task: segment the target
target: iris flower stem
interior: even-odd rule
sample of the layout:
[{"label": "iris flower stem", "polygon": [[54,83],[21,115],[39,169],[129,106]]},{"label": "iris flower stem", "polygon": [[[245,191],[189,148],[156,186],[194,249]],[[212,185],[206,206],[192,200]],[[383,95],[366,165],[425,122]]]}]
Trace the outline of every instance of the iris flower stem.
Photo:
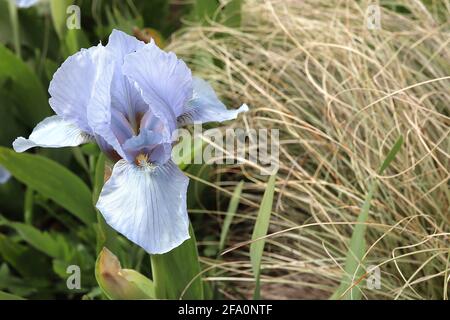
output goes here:
[{"label": "iris flower stem", "polygon": [[18,17],[17,8],[14,0],[10,0],[8,1],[9,9],[9,13],[11,26],[13,34],[13,41],[16,55],[20,58],[21,56],[20,35],[19,32],[19,28]]},{"label": "iris flower stem", "polygon": [[32,223],[33,217],[34,197],[34,191],[32,188],[28,187],[26,190],[25,196],[24,207],[24,219],[25,223],[31,225]]},{"label": "iris flower stem", "polygon": [[45,62],[48,51],[49,40],[50,26],[50,19],[52,19],[46,13],[45,18],[45,23],[44,36],[41,54],[40,60],[38,68],[38,75],[41,76],[43,70],[45,65]]}]

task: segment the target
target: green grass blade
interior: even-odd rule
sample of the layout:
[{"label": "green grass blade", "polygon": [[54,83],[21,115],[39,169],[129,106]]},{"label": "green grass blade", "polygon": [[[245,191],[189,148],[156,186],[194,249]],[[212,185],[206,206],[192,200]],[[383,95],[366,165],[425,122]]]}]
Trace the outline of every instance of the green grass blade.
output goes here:
[{"label": "green grass blade", "polygon": [[66,31],[63,41],[62,49],[63,56],[67,57],[76,53],[82,48],[86,48],[90,46],[89,40],[83,30],[79,29],[70,29]]},{"label": "green grass blade", "polygon": [[19,296],[7,293],[6,292],[0,291],[0,300],[25,300],[25,299]]},{"label": "green grass blade", "polygon": [[17,56],[13,54],[10,50],[0,43],[0,85],[0,96],[2,100],[4,96],[10,100],[12,105],[2,105],[2,108],[5,108],[15,115],[19,114],[22,121],[30,127],[33,127],[44,118],[50,114],[50,108],[48,104],[48,99],[46,91],[34,71],[31,70],[28,65]]},{"label": "green grass blade", "polygon": [[403,143],[403,138],[401,135],[389,152],[379,170],[379,174],[382,174],[384,171],[390,164],[393,160],[400,149]]},{"label": "green grass blade", "polygon": [[68,16],[66,12],[68,6],[72,4],[74,2],[71,0],[50,0],[50,7],[52,20],[54,27],[55,30],[57,34],[60,39],[63,39],[67,28],[66,27],[66,20]]},{"label": "green grass blade", "polygon": [[231,1],[227,3],[223,10],[224,24],[229,27],[234,28],[239,28],[241,24],[241,20],[242,16],[241,12],[243,0],[232,0]]},{"label": "green grass blade", "polygon": [[[97,251],[98,253],[105,247],[114,252],[119,253],[119,245],[117,240],[118,236],[115,230],[112,229],[106,222],[104,218],[100,212],[97,210],[97,229],[96,227],[97,235]],[[93,203],[95,207],[95,203],[96,204],[104,184],[104,180],[106,161],[106,157],[102,152],[98,157],[96,165],[94,181],[93,192]]]},{"label": "green grass blade", "polygon": [[[276,175],[272,175],[269,180],[262,201],[255,225],[252,236],[252,240],[258,239],[267,235],[270,219],[272,208],[273,200],[275,189]],[[261,264],[262,256],[264,250],[265,240],[258,240],[251,243],[250,248],[250,257],[256,285],[254,293],[254,299],[260,299],[260,268]]]},{"label": "green grass blade", "polygon": [[[344,275],[338,288],[331,298],[332,299],[336,299],[357,300],[361,299],[362,292],[354,282],[360,279],[364,273],[364,269],[362,265],[362,259],[366,252],[366,245],[365,236],[367,225],[365,224],[368,219],[371,202],[377,186],[377,181],[373,180],[370,186],[359,215],[350,240],[349,249],[347,253],[344,269]],[[389,152],[379,169],[380,174],[388,167],[400,149],[403,143],[403,138],[401,135]]]},{"label": "green grass blade", "polygon": [[191,224],[189,231],[190,231],[191,238],[187,240],[181,245],[167,253],[159,255],[151,255],[151,262],[154,285],[155,285],[155,294],[157,299],[177,299],[200,300],[204,298],[203,284],[200,276],[198,276],[201,270],[198,258],[197,245]]},{"label": "green grass blade", "polygon": [[13,229],[19,234],[22,239],[37,250],[53,258],[63,258],[63,251],[62,244],[53,236],[47,232],[39,230],[31,225],[26,224],[17,222],[12,222],[0,215],[0,226],[5,226],[9,227]]},{"label": "green grass blade", "polygon": [[241,195],[244,182],[240,181],[238,185],[236,187],[234,191],[228,207],[227,213],[223,224],[221,234],[220,236],[219,251],[220,252],[224,249],[225,243],[226,238],[229,230],[229,228],[233,219],[239,204],[240,198]]},{"label": "green grass blade", "polygon": [[376,183],[374,180],[369,188],[369,189],[357,220],[358,224],[355,225],[350,242],[349,249],[347,253],[344,269],[344,276],[338,289],[330,299],[360,300],[362,294],[359,288],[356,286],[349,290],[347,290],[352,284],[355,281],[363,274],[364,270],[360,264],[360,262],[365,253],[366,247],[365,235],[366,227],[365,221],[367,221],[371,202],[376,187]]},{"label": "green grass blade", "polygon": [[193,7],[194,17],[195,15],[196,20],[203,23],[204,24],[208,24],[208,20],[212,19],[215,13],[219,6],[219,4],[217,0],[195,0]]}]

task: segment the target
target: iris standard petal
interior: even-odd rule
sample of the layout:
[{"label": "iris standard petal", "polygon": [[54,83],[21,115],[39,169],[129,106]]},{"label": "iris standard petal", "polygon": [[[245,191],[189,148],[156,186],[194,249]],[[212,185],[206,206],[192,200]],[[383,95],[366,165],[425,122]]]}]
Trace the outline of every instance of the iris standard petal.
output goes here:
[{"label": "iris standard petal", "polygon": [[114,69],[114,62],[109,52],[103,47],[99,47],[99,49],[93,53],[91,59],[96,62],[95,79],[93,83],[91,97],[87,106],[87,118],[88,124],[94,134],[94,135],[102,137],[123,159],[128,159],[126,154],[123,150],[118,138],[118,133],[113,131],[111,100],[111,85]]},{"label": "iris standard petal", "polygon": [[119,30],[114,29],[109,37],[108,42],[106,46],[107,50],[111,52],[116,60],[121,64],[123,64],[124,57],[128,54],[134,52],[142,47],[146,44],[144,42],[139,40],[135,37],[129,35]]},{"label": "iris standard petal", "polygon": [[152,41],[135,52],[127,55],[123,67],[123,72],[139,89],[144,100],[149,106],[152,112],[164,122],[166,127],[170,134],[176,129],[176,118],[182,114],[185,105],[192,96],[192,78],[191,71],[182,60],[178,59],[174,53],[167,53],[158,48],[155,43]]},{"label": "iris standard petal", "polygon": [[178,119],[178,126],[189,124],[196,122],[200,123],[213,122],[221,122],[234,119],[238,116],[239,113],[248,111],[248,107],[245,103],[238,110],[228,110],[224,104],[220,101],[210,84],[198,77],[193,77],[193,94],[192,99],[188,102],[184,112]]},{"label": "iris standard petal", "polygon": [[96,206],[103,215],[107,223],[126,237],[146,250],[149,254],[161,254],[167,252],[176,247],[189,238],[189,221],[186,206],[186,195],[188,183],[188,179],[171,160],[162,166],[137,166],[122,160],[115,164],[111,177],[105,184],[103,188]]},{"label": "iris standard petal", "polygon": [[38,0],[15,0],[16,6],[20,8],[28,8],[38,3],[40,1]]},{"label": "iris standard petal", "polygon": [[115,63],[114,75],[112,81],[111,91],[112,101],[111,101],[113,109],[116,109],[122,113],[128,115],[129,120],[136,129],[137,125],[137,119],[140,115],[142,116],[149,108],[142,98],[140,92],[129,82],[128,78],[123,75],[122,70],[122,66],[124,62],[124,57],[128,54],[134,52],[143,47],[145,43],[121,31],[113,30],[109,38],[106,48],[113,56]]},{"label": "iris standard petal", "polygon": [[61,116],[55,115],[46,118],[35,127],[28,139],[19,136],[13,143],[13,147],[16,152],[23,152],[31,148],[36,146],[53,148],[75,146],[92,141],[92,137],[84,132],[74,123],[63,119]]},{"label": "iris standard petal", "polygon": [[87,120],[87,107],[91,100],[94,89],[95,82],[102,76],[99,72],[98,64],[99,52],[103,52],[104,47],[100,45],[85,50],[84,49],[66,59],[59,69],[55,73],[49,87],[49,92],[51,96],[49,103],[55,113],[61,116],[65,119],[76,123],[80,129],[90,134],[93,134]]},{"label": "iris standard petal", "polygon": [[4,184],[5,183],[9,180],[11,176],[10,172],[5,169],[4,167],[0,166],[0,184]]}]

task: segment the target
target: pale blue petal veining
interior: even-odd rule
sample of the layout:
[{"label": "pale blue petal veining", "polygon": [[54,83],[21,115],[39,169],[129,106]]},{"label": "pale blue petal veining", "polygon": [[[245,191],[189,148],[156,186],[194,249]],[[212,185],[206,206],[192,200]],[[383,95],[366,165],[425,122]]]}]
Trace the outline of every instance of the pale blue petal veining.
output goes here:
[{"label": "pale blue petal veining", "polygon": [[152,112],[163,121],[169,134],[171,134],[176,128],[176,118],[183,113],[185,104],[192,96],[192,78],[191,71],[182,60],[178,59],[173,52],[167,53],[158,48],[155,43],[152,41],[140,49],[126,56],[123,68],[123,72],[139,89],[145,102],[148,104]]},{"label": "pale blue petal veining", "polygon": [[104,50],[103,46],[99,45],[88,49],[84,49],[66,59],[60,67],[55,73],[49,87],[49,92],[51,97],[49,100],[50,105],[55,112],[66,120],[74,122],[80,129],[89,134],[93,135],[92,128],[89,126],[87,116],[87,108],[92,98],[95,83],[99,78],[97,62],[99,56],[98,52]]},{"label": "pale blue petal veining", "polygon": [[169,160],[165,165],[143,167],[137,166],[122,160],[115,164],[111,177],[105,184],[101,192],[97,206],[109,225],[135,243],[139,245],[148,252],[154,254],[160,254],[165,253],[176,247],[190,237],[188,229],[189,223],[186,206],[186,194],[188,183],[188,179],[173,162]]},{"label": "pale blue petal veining", "polygon": [[88,124],[95,136],[99,136],[105,140],[122,158],[132,161],[123,150],[116,133],[113,131],[112,118],[111,91],[111,86],[114,70],[114,62],[111,53],[107,51],[105,47],[99,47],[92,55],[92,60],[95,61],[96,69],[91,72],[95,73],[95,79],[92,90],[91,97],[87,106],[87,116]]},{"label": "pale blue petal veining", "polygon": [[139,119],[147,112],[149,108],[142,98],[140,93],[122,73],[122,68],[125,56],[143,47],[145,43],[136,39],[136,38],[128,35],[123,32],[114,29],[109,38],[106,48],[112,55],[114,60],[115,66],[114,74],[111,87],[111,100],[112,108],[117,110],[127,116],[132,128],[137,132],[138,123]]},{"label": "pale blue petal veining", "polygon": [[33,130],[28,139],[21,137],[16,138],[13,143],[13,147],[16,152],[23,152],[31,148],[39,146],[40,147],[56,148],[63,147],[75,146],[92,141],[92,137],[80,130],[77,125],[72,122],[63,119],[61,116],[55,115],[44,119]]},{"label": "pale blue petal veining", "polygon": [[240,113],[248,111],[248,107],[245,103],[239,108],[235,110],[228,110],[226,107],[218,98],[212,87],[204,80],[197,77],[193,77],[193,96],[187,103],[184,113],[178,118],[178,126],[195,123],[220,122],[236,119]]}]

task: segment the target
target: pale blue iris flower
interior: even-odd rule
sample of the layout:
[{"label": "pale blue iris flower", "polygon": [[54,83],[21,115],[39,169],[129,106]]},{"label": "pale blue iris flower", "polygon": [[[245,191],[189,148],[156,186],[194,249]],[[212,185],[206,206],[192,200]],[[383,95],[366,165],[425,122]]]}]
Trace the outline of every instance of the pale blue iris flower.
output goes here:
[{"label": "pale blue iris flower", "polygon": [[39,0],[15,0],[16,6],[20,8],[28,8],[32,6],[33,6],[39,2]]},{"label": "pale blue iris flower", "polygon": [[10,172],[5,169],[4,167],[0,166],[0,184],[4,184],[9,180],[11,176]]},{"label": "pale blue iris flower", "polygon": [[47,118],[37,125],[28,139],[19,136],[13,143],[14,149],[19,153],[36,146],[51,147],[76,146],[94,139],[101,148],[115,163],[111,177],[105,184],[96,205],[109,225],[152,254],[164,253],[176,247],[189,238],[189,222],[186,206],[188,179],[171,159],[172,135],[176,128],[185,124],[235,119],[239,113],[248,110],[245,104],[237,110],[228,110],[218,99],[211,86],[203,80],[192,76],[186,64],[173,53],[167,53],[158,48],[153,41],[146,44],[115,29],[110,36],[108,44],[84,49],[67,59],[54,75],[49,88],[50,104],[56,115]]}]

